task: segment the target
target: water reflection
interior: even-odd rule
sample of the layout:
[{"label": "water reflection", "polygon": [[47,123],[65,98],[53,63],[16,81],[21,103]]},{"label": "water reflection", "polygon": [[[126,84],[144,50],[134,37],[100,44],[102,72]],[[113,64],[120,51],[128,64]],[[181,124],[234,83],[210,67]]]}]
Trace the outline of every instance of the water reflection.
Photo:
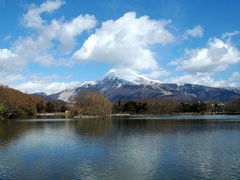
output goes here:
[{"label": "water reflection", "polygon": [[104,135],[112,129],[112,119],[84,119],[82,120],[78,120],[71,123],[71,128],[75,130],[75,132],[79,134],[79,135],[88,136],[102,136]]},{"label": "water reflection", "polygon": [[68,119],[42,120],[36,119],[32,120],[10,121],[7,123],[0,123],[0,179],[192,179],[196,178],[207,179],[235,179],[240,178],[240,144],[238,140],[240,133],[240,119],[230,120],[224,119],[219,120],[203,119],[177,119],[173,120],[167,119],[129,119],[125,118],[103,119],[94,119],[72,120]]}]

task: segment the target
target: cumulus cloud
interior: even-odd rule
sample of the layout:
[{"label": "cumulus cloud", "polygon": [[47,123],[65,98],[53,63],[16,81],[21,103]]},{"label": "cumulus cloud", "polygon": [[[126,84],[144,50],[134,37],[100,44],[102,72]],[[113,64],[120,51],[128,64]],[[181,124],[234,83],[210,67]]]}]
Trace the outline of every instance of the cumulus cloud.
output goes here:
[{"label": "cumulus cloud", "polygon": [[15,86],[15,88],[21,91],[26,93],[30,93],[45,92],[47,94],[51,94],[55,93],[60,92],[68,88],[72,88],[76,87],[81,84],[78,82],[58,82],[44,83],[33,81],[29,81]]},{"label": "cumulus cloud", "polygon": [[0,72],[12,72],[14,69],[14,71],[18,71],[22,70],[23,66],[24,68],[25,62],[21,60],[21,57],[20,57],[16,54],[10,50],[5,48],[6,49],[0,49]]},{"label": "cumulus cloud", "polygon": [[206,48],[187,50],[185,51],[185,55],[184,57],[170,63],[172,65],[176,65],[178,70],[190,72],[211,72],[222,71],[224,70],[232,64],[240,63],[240,53],[239,49],[238,49],[231,44],[226,42],[223,40],[215,38],[209,40]]},{"label": "cumulus cloud", "polygon": [[165,80],[165,82],[172,83],[183,84],[188,83],[193,84],[197,84],[214,87],[239,87],[240,85],[240,72],[233,72],[231,76],[228,79],[224,80],[215,80],[213,77],[214,74],[212,73],[198,73],[200,72],[193,74],[187,74],[180,76],[176,77],[172,77],[168,79]]},{"label": "cumulus cloud", "polygon": [[186,74],[181,76],[175,77],[170,78],[165,81],[167,82],[181,84],[189,83],[192,84],[198,84],[210,86],[217,85],[219,85],[219,82],[216,84],[213,78],[212,78],[210,73],[197,73],[195,74]]},{"label": "cumulus cloud", "polygon": [[121,67],[127,67],[136,70],[158,69],[158,65],[150,46],[154,44],[165,44],[173,41],[174,37],[165,27],[171,22],[167,20],[155,20],[151,19],[147,16],[144,16],[137,18],[135,12],[128,12],[118,19],[114,21],[115,20],[110,20],[103,22],[100,28],[86,40],[81,48],[72,56],[75,61],[86,61],[93,60],[116,64]]},{"label": "cumulus cloud", "polygon": [[29,9],[26,14],[23,15],[22,21],[25,26],[30,28],[37,29],[43,29],[46,22],[42,19],[41,14],[46,12],[49,13],[50,13],[61,7],[65,2],[60,0],[55,0],[57,1],[47,1],[43,3],[38,7],[34,5],[32,5]]},{"label": "cumulus cloud", "polygon": [[204,29],[199,25],[195,26],[192,28],[194,29],[190,29],[186,30],[186,31],[183,36],[183,39],[188,39],[190,37],[194,37],[199,38],[203,37]]},{"label": "cumulus cloud", "polygon": [[[76,39],[82,32],[87,31],[93,28],[96,24],[96,20],[94,16],[88,15],[80,15],[68,21],[64,21],[63,18],[58,20],[54,19],[49,22],[43,19],[42,16],[43,13],[49,13],[53,12],[59,8],[64,4],[64,1],[57,0],[55,1],[48,1],[38,6],[32,5],[28,10],[23,16],[22,19],[23,25],[27,28],[31,28],[34,32],[28,36],[24,37],[20,37],[14,42],[12,47],[4,52],[8,58],[4,57],[5,58],[0,57],[2,62],[5,61],[0,66],[4,66],[6,68],[8,66],[16,65],[16,67],[21,67],[31,61],[45,66],[54,65],[68,65],[67,60],[65,57],[72,50],[76,44]],[[15,67],[10,70],[14,71]]]},{"label": "cumulus cloud", "polygon": [[[96,23],[95,17],[88,15],[81,15],[67,22],[63,22],[60,20],[53,20],[50,25],[43,26],[40,32],[36,35],[29,36],[24,38],[20,37],[14,44],[13,50],[22,57],[26,60],[30,60],[38,63],[42,65],[63,65],[68,64],[64,60],[64,54],[68,53],[75,45],[75,38],[83,32],[83,31],[88,30],[94,27]],[[55,41],[59,41],[59,48],[56,44]]]},{"label": "cumulus cloud", "polygon": [[30,76],[28,81],[26,81],[14,86],[14,88],[18,89],[26,93],[31,93],[44,92],[48,94],[51,94],[59,92],[64,90],[68,88],[71,88],[79,86],[82,83],[78,82],[56,82],[56,79],[61,78],[56,75],[48,76],[40,77],[42,76],[33,75],[31,76]]},{"label": "cumulus cloud", "polygon": [[61,48],[61,52],[63,52],[67,53],[74,47],[75,43],[75,37],[79,35],[84,31],[92,29],[96,24],[96,20],[94,16],[90,15],[86,14],[88,15],[80,15],[68,22],[62,23],[63,22],[57,20],[53,20],[50,26],[45,29],[45,32],[47,32],[51,31],[52,36],[52,40],[53,39],[59,40]]}]

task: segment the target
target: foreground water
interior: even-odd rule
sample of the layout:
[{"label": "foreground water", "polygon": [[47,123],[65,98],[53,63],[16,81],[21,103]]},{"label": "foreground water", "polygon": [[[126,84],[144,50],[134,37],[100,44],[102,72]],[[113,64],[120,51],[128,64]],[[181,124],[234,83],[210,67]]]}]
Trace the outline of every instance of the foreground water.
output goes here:
[{"label": "foreground water", "polygon": [[10,121],[6,124],[0,123],[0,179],[16,179],[23,180],[32,179],[36,180],[51,179],[121,179],[125,180],[142,179],[240,179],[240,116],[179,116],[145,117],[135,116],[137,117],[108,120],[93,119],[83,120],[57,119],[38,119]]}]

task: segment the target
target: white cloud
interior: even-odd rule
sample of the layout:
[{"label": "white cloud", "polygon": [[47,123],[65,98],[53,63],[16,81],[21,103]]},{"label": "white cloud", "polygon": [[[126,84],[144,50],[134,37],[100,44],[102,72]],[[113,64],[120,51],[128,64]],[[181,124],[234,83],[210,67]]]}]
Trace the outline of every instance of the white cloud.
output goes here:
[{"label": "white cloud", "polygon": [[[51,24],[42,28],[38,35],[34,35],[24,38],[20,37],[14,44],[13,51],[20,56],[26,61],[30,60],[38,63],[42,65],[66,65],[66,61],[63,55],[67,53],[75,46],[75,40],[76,36],[80,35],[84,30],[88,30],[95,26],[96,21],[94,16],[86,15],[81,15],[68,22],[62,22],[57,20],[53,20]],[[59,41],[59,47],[55,44],[55,40]]]},{"label": "white cloud", "polygon": [[[31,93],[44,92],[48,94],[51,94],[59,92],[64,90],[68,88],[78,87],[82,83],[78,82],[67,82],[61,81],[63,82],[58,82],[57,79],[64,79],[64,77],[61,77],[57,75],[41,76],[35,74],[28,76],[30,77],[25,77],[21,74],[11,74],[7,75],[5,74],[5,79],[0,79],[0,84],[7,84],[11,86],[11,87],[19,90],[25,93]],[[4,76],[4,74],[0,73],[0,78]],[[18,83],[14,82],[18,81]]]},{"label": "white cloud", "polygon": [[172,78],[166,80],[166,82],[181,84],[189,83],[192,84],[199,84],[209,86],[217,85],[209,73],[198,73],[194,74],[188,74],[176,77],[172,77]]},{"label": "white cloud", "polygon": [[233,72],[230,78],[228,79],[231,81],[239,81],[240,84],[240,72]]},{"label": "white cloud", "polygon": [[213,38],[208,41],[208,44],[206,48],[187,50],[186,49],[185,56],[182,58],[177,60],[170,63],[172,65],[177,65],[177,70],[192,72],[211,72],[222,71],[226,69],[229,65],[233,64],[240,63],[240,50],[233,46],[233,45],[222,40],[221,39]]},{"label": "white cloud", "polygon": [[0,72],[0,84],[3,85],[9,85],[18,81],[25,79],[25,78],[22,74],[16,73],[10,73]]},{"label": "white cloud", "polygon": [[59,20],[55,19],[52,20],[51,23],[47,23],[43,18],[42,20],[42,13],[47,12],[49,13],[54,11],[61,7],[64,3],[64,1],[57,0],[55,1],[48,1],[42,4],[38,7],[33,7],[28,10],[26,14],[23,15],[24,26],[32,28],[35,30],[39,30],[39,34],[38,34],[37,38],[33,38],[31,39],[35,39],[35,43],[40,45],[44,47],[43,45],[47,45],[45,44],[48,43],[48,46],[46,46],[46,49],[48,49],[50,45],[53,46],[52,40],[58,40],[62,49],[60,50],[68,51],[72,49],[75,43],[75,38],[76,36],[81,34],[83,31],[88,30],[96,26],[96,20],[94,16],[90,15],[80,15],[76,17],[69,21],[64,22],[63,18]]},{"label": "white cloud", "polygon": [[159,68],[155,70],[151,70],[151,72],[144,74],[143,75],[151,79],[159,79],[161,77],[165,77],[170,75],[171,73],[168,71],[162,68]]},{"label": "white cloud", "polygon": [[60,50],[66,53],[67,53],[74,47],[75,43],[75,38],[76,36],[81,34],[84,31],[92,29],[96,24],[96,20],[94,16],[90,15],[86,14],[88,15],[80,15],[77,17],[68,22],[62,23],[63,22],[57,20],[53,20],[50,26],[43,30],[46,31],[43,33],[49,33],[51,30],[52,38],[57,40],[61,43],[60,45],[61,49]]},{"label": "white cloud", "polygon": [[154,57],[154,54],[150,48],[151,45],[159,43],[160,44],[165,44],[173,41],[174,37],[166,28],[170,21],[164,20],[152,20],[147,16],[143,16],[139,18],[136,17],[136,13],[132,12],[128,12],[118,19],[114,21],[115,20],[110,20],[103,22],[101,27],[85,41],[82,47],[74,54],[73,58],[77,61],[86,61],[93,60],[116,64],[121,67],[127,67],[136,70],[158,69],[158,64]]},{"label": "white cloud", "polygon": [[35,74],[32,74],[32,76],[31,74],[29,78],[31,81],[43,83],[48,83],[59,78],[62,78],[57,75],[43,76],[39,76]]},{"label": "white cloud", "polygon": [[227,41],[225,42],[231,43],[233,35],[234,36],[236,36],[240,34],[240,31],[232,31],[234,32],[229,32],[225,33],[222,35],[222,39],[225,39]]},{"label": "white cloud", "polygon": [[48,94],[51,94],[59,92],[64,90],[68,88],[73,88],[78,86],[82,83],[78,82],[51,82],[43,80],[37,81],[39,80],[31,80],[17,85],[13,87],[23,92],[27,93],[31,93],[44,92]]},{"label": "white cloud", "polygon": [[38,7],[37,7],[34,5],[31,6],[27,12],[23,17],[22,20],[24,25],[27,27],[35,29],[41,29],[45,27],[43,27],[46,22],[41,18],[41,14],[45,12],[50,13],[61,7],[64,3],[65,2],[60,0],[56,0],[54,1],[47,1],[43,3]]},{"label": "white cloud", "polygon": [[222,39],[228,38],[234,36],[235,36],[240,34],[240,31],[236,31],[232,32],[229,32],[225,33],[222,35]]},{"label": "white cloud", "polygon": [[184,84],[186,83],[203,85],[207,86],[216,87],[239,87],[240,85],[240,72],[233,72],[231,76],[226,80],[218,80],[218,81],[213,78],[213,73],[203,73],[187,74],[180,76],[176,77],[172,77],[168,79],[165,80],[165,82],[171,83]]},{"label": "white cloud", "polygon": [[184,39],[188,39],[190,36],[193,37],[199,38],[203,37],[203,35],[204,29],[199,25],[195,26],[194,25],[193,29],[190,29],[186,30],[186,31],[183,36]]},{"label": "white cloud", "polygon": [[[54,1],[48,1],[44,3],[39,6],[32,6],[23,16],[23,20],[25,27],[31,28],[35,31],[30,36],[24,37],[20,37],[13,43],[13,47],[11,48],[11,52],[16,55],[15,62],[26,64],[30,61],[46,66],[53,65],[67,65],[71,63],[64,57],[75,47],[76,43],[76,39],[83,31],[87,31],[96,26],[96,20],[94,16],[88,15],[80,15],[68,21],[64,21],[63,19],[58,20],[54,19],[49,23],[42,18],[42,13],[48,13],[52,12],[60,7],[65,2],[58,0]],[[13,63],[9,63],[10,66]]]},{"label": "white cloud", "polygon": [[25,62],[21,60],[21,57],[20,57],[16,54],[10,50],[5,48],[6,49],[0,49],[0,72],[6,72],[19,71],[24,67],[25,63]]}]

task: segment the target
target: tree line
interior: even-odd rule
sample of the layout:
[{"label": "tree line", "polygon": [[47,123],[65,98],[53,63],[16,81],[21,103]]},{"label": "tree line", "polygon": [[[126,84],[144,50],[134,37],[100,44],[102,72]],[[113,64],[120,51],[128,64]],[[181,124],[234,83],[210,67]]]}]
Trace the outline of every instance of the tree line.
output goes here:
[{"label": "tree line", "polygon": [[0,86],[0,119],[5,118],[17,118],[34,116],[38,113],[44,113],[63,112],[68,111],[70,116],[73,117],[79,115],[98,115],[103,116],[113,114],[129,113],[130,114],[163,114],[186,113],[240,113],[240,99],[234,99],[225,104],[221,103],[217,101],[199,102],[195,102],[183,103],[173,99],[161,98],[163,99],[153,99],[131,100],[118,101],[112,103],[105,97],[98,92],[94,90],[89,89],[83,90],[75,96],[74,101],[68,104],[65,102],[57,100],[50,100],[45,98],[41,96],[31,95],[26,94],[14,89],[4,86]]},{"label": "tree line", "polygon": [[202,101],[183,103],[173,99],[168,99],[162,98],[164,99],[151,99],[135,100],[127,101],[129,100],[122,101],[118,101],[113,104],[113,110],[112,108],[113,113],[117,114],[118,113],[141,114],[166,114],[187,113],[206,113],[210,114],[221,113],[240,113],[240,99],[234,99],[225,104],[216,101],[200,102]]},{"label": "tree line", "polygon": [[190,104],[185,103],[181,103],[178,101],[173,99],[169,99],[163,98],[165,99],[146,99],[134,101],[119,101],[113,104],[113,113],[120,113],[141,114],[171,114],[175,113],[196,112],[196,113],[205,112],[207,107],[205,103],[201,102],[194,103]]},{"label": "tree line", "polygon": [[173,99],[142,99],[144,100],[127,101],[129,100],[122,101],[118,101],[113,104],[113,113],[119,113],[140,114],[164,114],[185,113],[206,113],[210,114],[221,113],[240,113],[240,99],[233,99],[228,102],[225,104],[215,101],[214,101],[200,102],[202,101],[183,103]]},{"label": "tree line", "polygon": [[3,119],[19,118],[26,117],[30,117],[36,115],[37,113],[52,112],[64,112],[67,108],[66,103],[62,101],[50,100],[48,100],[40,96],[29,95],[17,90],[10,88],[6,86],[0,86],[0,118]]},{"label": "tree line", "polygon": [[111,103],[108,99],[104,97],[98,92],[90,89],[85,89],[87,90],[83,90],[75,96],[73,104],[72,102],[68,109],[71,115],[71,116],[80,115],[96,115],[119,114],[125,113],[132,114],[165,114],[188,113],[206,113],[210,114],[221,113],[229,113],[240,112],[240,99],[235,99],[230,101],[226,104],[221,103],[217,101],[213,101],[201,102],[202,101],[184,103],[177,100],[164,98],[158,99],[149,99],[133,100],[129,100],[119,101]]}]

